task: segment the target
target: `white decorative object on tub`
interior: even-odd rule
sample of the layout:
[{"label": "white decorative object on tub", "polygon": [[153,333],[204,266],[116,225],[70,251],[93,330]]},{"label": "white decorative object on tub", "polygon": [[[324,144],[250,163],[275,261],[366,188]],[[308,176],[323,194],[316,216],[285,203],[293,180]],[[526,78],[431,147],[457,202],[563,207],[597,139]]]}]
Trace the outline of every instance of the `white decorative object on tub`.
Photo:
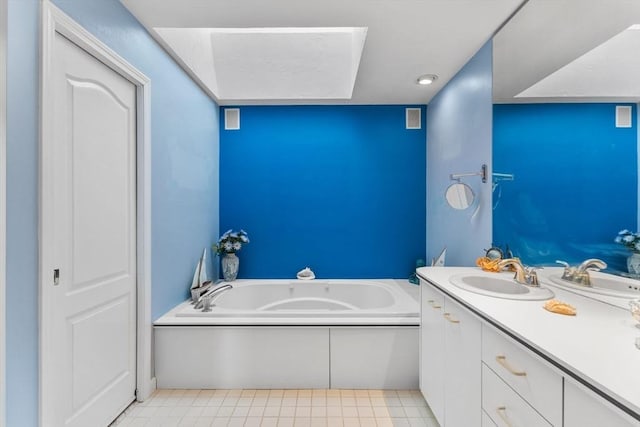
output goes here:
[{"label": "white decorative object on tub", "polygon": [[311,280],[315,279],[315,275],[312,270],[308,267],[307,267],[297,273],[297,278],[300,280]]}]

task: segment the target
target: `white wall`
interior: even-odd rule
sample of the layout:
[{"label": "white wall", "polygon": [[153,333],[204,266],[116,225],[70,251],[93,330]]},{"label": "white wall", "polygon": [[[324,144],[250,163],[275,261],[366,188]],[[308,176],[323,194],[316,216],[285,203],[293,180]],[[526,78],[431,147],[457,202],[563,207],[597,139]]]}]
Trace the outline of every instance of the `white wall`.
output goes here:
[{"label": "white wall", "polygon": [[427,260],[437,256],[443,247],[447,247],[446,265],[459,266],[474,265],[475,259],[483,254],[483,250],[490,247],[492,237],[492,195],[490,177],[484,185],[478,176],[467,177],[462,180],[471,186],[476,196],[476,201],[468,210],[455,210],[447,205],[444,194],[451,182],[449,174],[479,172],[483,163],[488,165],[488,176],[491,177],[492,151],[492,45],[490,40],[479,51],[438,94],[427,107]]}]

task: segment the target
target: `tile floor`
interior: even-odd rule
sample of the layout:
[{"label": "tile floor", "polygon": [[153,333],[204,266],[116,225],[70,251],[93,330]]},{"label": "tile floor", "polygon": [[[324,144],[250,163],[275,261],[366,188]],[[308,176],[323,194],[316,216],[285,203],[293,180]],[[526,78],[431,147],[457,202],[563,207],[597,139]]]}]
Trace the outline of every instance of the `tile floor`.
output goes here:
[{"label": "tile floor", "polygon": [[270,427],[439,427],[433,415],[419,391],[406,390],[170,390],[156,390],[152,397],[145,402],[132,404],[112,425],[119,427],[138,426],[153,427],[157,426]]}]

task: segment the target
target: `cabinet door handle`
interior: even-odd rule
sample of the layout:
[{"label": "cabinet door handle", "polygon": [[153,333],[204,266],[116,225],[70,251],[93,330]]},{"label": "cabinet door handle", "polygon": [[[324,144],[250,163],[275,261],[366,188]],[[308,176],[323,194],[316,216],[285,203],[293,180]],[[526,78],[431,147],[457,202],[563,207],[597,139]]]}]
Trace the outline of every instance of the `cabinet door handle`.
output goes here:
[{"label": "cabinet door handle", "polygon": [[496,361],[508,371],[512,374],[516,376],[526,376],[526,372],[524,371],[519,371],[514,369],[506,360],[506,356],[502,355],[498,355],[497,357],[496,355]]},{"label": "cabinet door handle", "polygon": [[440,309],[441,307],[441,306],[436,304],[434,300],[428,300],[428,302],[432,307],[432,308],[436,309]]},{"label": "cabinet door handle", "polygon": [[452,318],[450,313],[444,313],[443,316],[451,323],[460,323],[460,320],[457,320]]},{"label": "cabinet door handle", "polygon": [[497,408],[496,407],[496,412],[498,415],[500,417],[507,427],[512,427],[512,425],[509,420],[506,414],[506,408],[505,406],[501,406]]}]

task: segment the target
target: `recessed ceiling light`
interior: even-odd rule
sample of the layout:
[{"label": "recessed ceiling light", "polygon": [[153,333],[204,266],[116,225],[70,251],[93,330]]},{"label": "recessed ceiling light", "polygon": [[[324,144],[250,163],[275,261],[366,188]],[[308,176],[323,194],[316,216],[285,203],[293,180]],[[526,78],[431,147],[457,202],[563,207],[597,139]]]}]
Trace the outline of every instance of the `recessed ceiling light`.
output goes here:
[{"label": "recessed ceiling light", "polygon": [[426,74],[417,78],[416,83],[420,85],[428,85],[432,84],[436,79],[437,81],[438,76],[433,74]]}]

